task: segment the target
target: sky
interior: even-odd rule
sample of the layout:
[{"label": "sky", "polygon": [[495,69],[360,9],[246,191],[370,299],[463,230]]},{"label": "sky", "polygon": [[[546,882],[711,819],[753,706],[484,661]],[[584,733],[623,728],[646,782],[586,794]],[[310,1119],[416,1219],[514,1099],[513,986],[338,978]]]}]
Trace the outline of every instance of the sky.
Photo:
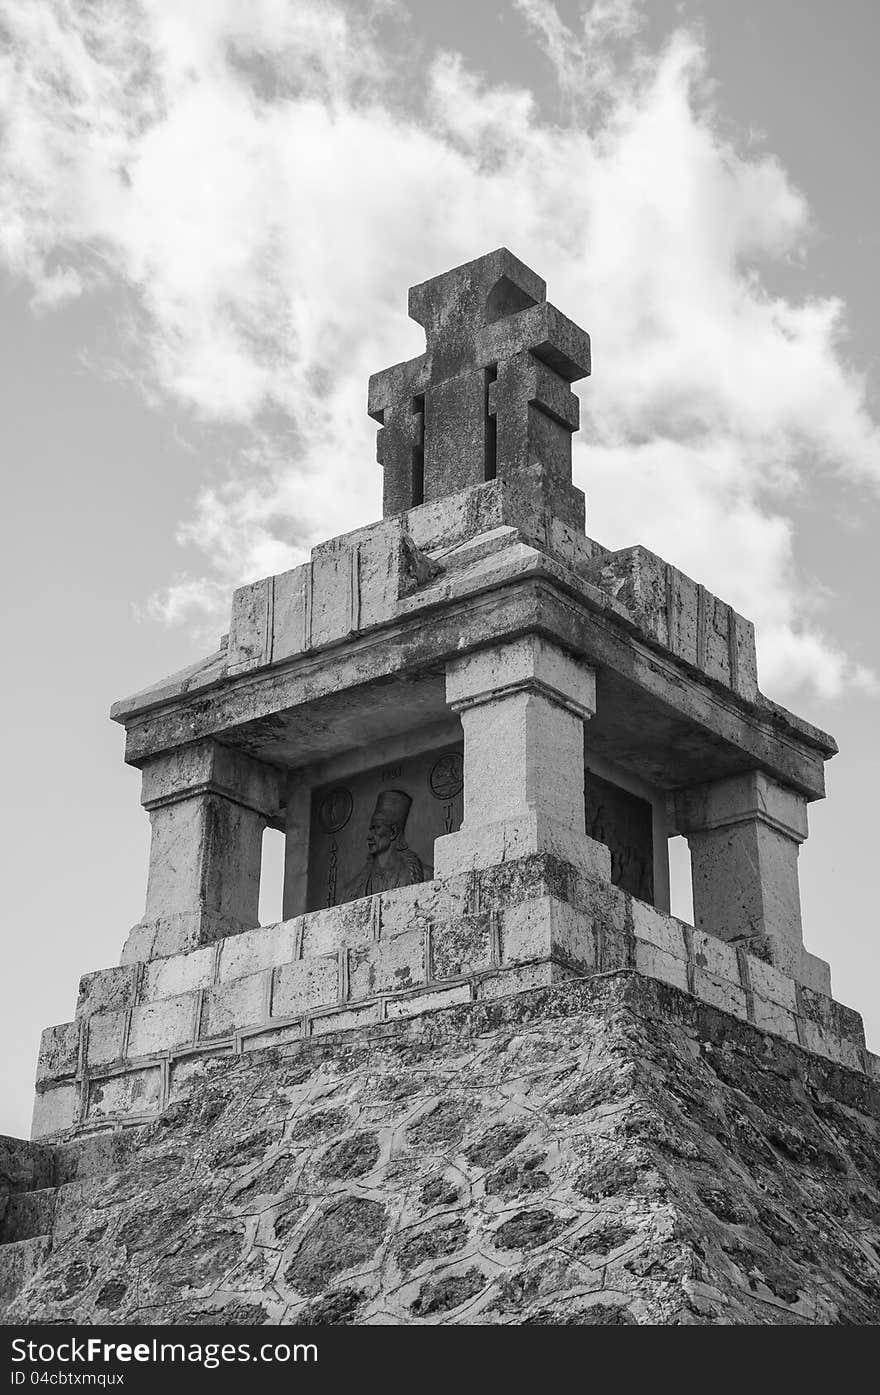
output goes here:
[{"label": "sky", "polygon": [[[877,924],[873,880],[880,644],[875,617],[880,471],[880,216],[875,147],[880,11],[872,0],[684,0],[557,0],[396,0],[137,0],[0,0],[0,393],[2,397],[5,773],[2,806],[5,971],[0,982],[0,1132],[27,1136],[40,1029],[72,1018],[79,974],[116,963],[127,932],[143,911],[149,826],[109,703],[208,653],[226,628],[232,587],[303,561],[311,545],[381,515],[381,481],[365,399],[369,372],[422,351],[421,330],[405,317],[407,286],[504,244],[547,279],[549,298],[592,335],[593,377],[577,386],[583,407],[574,478],[587,494],[588,532],[610,548],[645,543],[755,620],[762,691],[835,735],[840,745],[799,860],[806,945],[831,962],[835,996],[864,1014],[869,1044],[880,1051]],[[278,860],[267,868],[263,920],[278,918]]]}]

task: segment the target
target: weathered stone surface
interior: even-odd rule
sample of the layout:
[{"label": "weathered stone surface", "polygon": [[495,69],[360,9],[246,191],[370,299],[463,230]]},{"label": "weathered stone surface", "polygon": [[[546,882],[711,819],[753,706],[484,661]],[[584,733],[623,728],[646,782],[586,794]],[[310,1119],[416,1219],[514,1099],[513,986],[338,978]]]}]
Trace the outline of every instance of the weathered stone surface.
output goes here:
[{"label": "weathered stone surface", "polygon": [[634,546],[604,555],[600,564],[600,583],[638,619],[647,632],[687,662],[702,669],[708,676],[754,702],[758,694],[754,626],[715,596],[642,546]]},{"label": "weathered stone surface", "polygon": [[[640,547],[612,554],[584,536],[584,498],[571,481],[571,438],[580,414],[569,384],[590,371],[589,338],[546,301],[544,282],[503,248],[411,289],[410,313],[426,330],[426,353],[374,376],[369,393],[385,480],[383,521],[316,545],[307,564],[240,588],[218,653],[113,709],[126,728],[126,759],[140,768],[153,831],[145,917],[129,934],[121,968],[84,977],[75,1021],[48,1029],[41,1050],[33,1136],[58,1143],[1,1184],[0,1289],[18,1320],[381,1323],[865,1322],[877,1319],[877,1059],[866,1052],[859,1017],[831,1001],[828,969],[801,944],[796,852],[835,743],[759,694],[751,625],[700,586]],[[667,838],[677,828],[691,841],[696,928],[669,917]],[[264,829],[285,835],[282,924],[257,928]],[[103,1149],[85,1136],[124,1131],[127,1147]]]},{"label": "weathered stone surface", "polygon": [[880,1090],[875,1083],[769,1036],[676,990],[626,972],[247,1056],[191,1079],[190,1093],[153,1125],[129,1131],[124,1145],[92,1138],[51,1150],[13,1147],[18,1190],[46,1182],[46,1158],[55,1158],[56,1215],[75,1186],[76,1204],[49,1244],[11,1234],[0,1248],[0,1311],[5,1322],[260,1322],[602,1324],[864,1324],[880,1322]]},{"label": "weathered stone surface", "polygon": [[[553,856],[542,853],[459,876],[399,889],[240,935],[186,955],[153,961],[141,968],[135,1006],[89,1012],[44,1034],[33,1137],[45,1138],[101,1121],[162,1110],[205,1061],[386,1021],[437,1012],[451,1005],[493,1000],[577,976],[631,969],[679,988],[763,1029],[858,1071],[872,1070],[859,1015],[786,975],[764,959],[761,937],[731,945],[631,896],[601,876],[590,876]],[[161,997],[150,995],[199,981],[211,986]],[[307,947],[336,947],[333,953],[305,952]],[[98,992],[95,1002],[116,1001]]]},{"label": "weathered stone surface", "polygon": [[695,924],[715,937],[730,941],[762,940],[773,963],[791,977],[800,978],[805,966],[797,867],[799,845],[807,835],[806,799],[799,793],[772,780],[760,772],[752,772],[679,792],[676,796],[677,827],[687,836],[691,854]]},{"label": "weathered stone surface", "polygon": [[[464,732],[465,817],[461,829],[437,840],[434,856],[438,875],[452,875],[467,868],[487,866],[528,853],[555,852],[576,866],[593,865],[597,845],[586,838],[584,792],[584,722],[596,710],[596,682],[593,670],[537,635],[529,635],[507,644],[479,651],[446,667],[446,700],[460,713]],[[609,870],[611,854],[602,853]]]}]

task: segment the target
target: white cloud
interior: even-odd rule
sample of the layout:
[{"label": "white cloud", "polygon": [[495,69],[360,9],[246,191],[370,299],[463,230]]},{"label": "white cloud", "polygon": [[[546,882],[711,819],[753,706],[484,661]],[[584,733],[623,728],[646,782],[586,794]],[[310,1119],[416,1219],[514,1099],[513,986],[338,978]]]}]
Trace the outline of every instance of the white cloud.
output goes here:
[{"label": "white cloud", "polygon": [[312,542],[375,517],[381,485],[364,400],[368,373],[420,350],[419,331],[403,319],[406,286],[503,242],[550,279],[551,298],[593,335],[595,361],[575,464],[597,532],[611,546],[643,541],[707,583],[759,623],[761,681],[779,692],[804,684],[827,696],[870,680],[820,633],[818,588],[797,575],[787,501],[824,473],[870,485],[880,478],[880,437],[865,408],[863,382],[842,357],[843,306],[827,297],[796,303],[768,293],[761,271],[776,258],[799,258],[810,230],[807,204],[773,156],[736,149],[719,134],[706,81],[706,57],[695,36],[679,29],[657,54],[639,47],[637,5],[607,0],[588,9],[578,33],[567,31],[549,0],[514,0],[554,63],[566,121],[553,123],[530,92],[483,82],[454,54],[432,55],[415,74],[412,45],[398,7],[309,0],[127,0],[0,0],[0,253],[46,309],[104,283],[125,283],[141,308],[139,355],[149,390],[250,442],[216,476],[180,535],[210,558],[206,575],[175,582],[159,607],[169,620],[209,610],[234,582],[292,564]]}]

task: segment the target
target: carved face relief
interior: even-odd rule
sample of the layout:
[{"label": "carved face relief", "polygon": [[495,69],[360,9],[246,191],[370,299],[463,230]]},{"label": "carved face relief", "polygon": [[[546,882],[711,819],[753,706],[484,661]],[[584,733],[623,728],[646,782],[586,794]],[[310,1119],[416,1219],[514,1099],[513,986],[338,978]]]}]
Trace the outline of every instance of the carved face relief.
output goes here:
[{"label": "carved face relief", "polygon": [[461,744],[434,747],[369,768],[313,790],[308,850],[306,910],[314,910],[430,879],[433,875],[431,860],[435,840],[458,829],[463,817],[463,766]]},{"label": "carved face relief", "polygon": [[379,818],[374,816],[369,826],[366,839],[368,851],[371,856],[375,856],[387,851],[396,840],[399,834],[398,826],[388,824]]}]

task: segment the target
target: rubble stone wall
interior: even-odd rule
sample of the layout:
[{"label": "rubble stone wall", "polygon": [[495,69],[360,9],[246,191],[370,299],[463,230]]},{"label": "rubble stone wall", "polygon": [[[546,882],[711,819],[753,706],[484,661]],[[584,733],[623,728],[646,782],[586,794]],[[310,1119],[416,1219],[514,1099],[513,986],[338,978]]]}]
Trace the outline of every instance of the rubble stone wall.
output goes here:
[{"label": "rubble stone wall", "polygon": [[187,1094],[152,1123],[53,1145],[14,1145],[4,1156],[7,1199],[0,1249],[0,1311],[5,1322],[740,1324],[877,1323],[880,1319],[880,1095],[876,1082],[771,1035],[672,986],[624,970],[229,1057],[204,1057],[191,1071]]}]

